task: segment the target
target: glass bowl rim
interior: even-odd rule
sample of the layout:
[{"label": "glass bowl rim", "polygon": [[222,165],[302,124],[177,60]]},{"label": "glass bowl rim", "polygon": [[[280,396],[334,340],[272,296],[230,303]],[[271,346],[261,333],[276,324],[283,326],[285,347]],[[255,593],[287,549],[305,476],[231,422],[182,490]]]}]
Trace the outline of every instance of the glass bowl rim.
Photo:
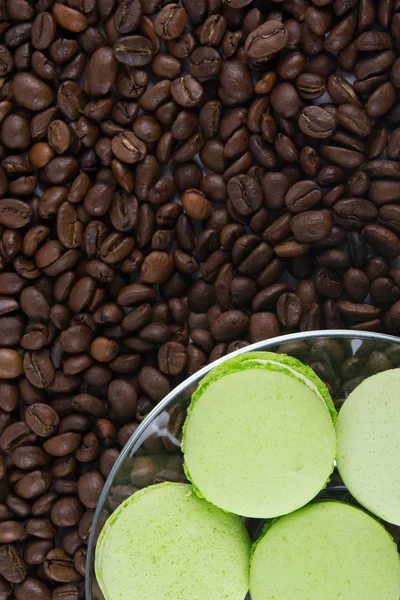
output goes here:
[{"label": "glass bowl rim", "polygon": [[144,431],[150,424],[157,417],[169,406],[170,402],[186,388],[220,364],[233,357],[248,352],[264,350],[276,345],[299,340],[303,341],[322,337],[329,338],[337,337],[344,338],[353,338],[363,340],[372,340],[400,344],[400,337],[377,332],[335,329],[300,332],[291,333],[259,341],[232,352],[204,366],[175,387],[159,402],[140,424],[124,446],[121,451],[107,478],[97,504],[93,518],[92,526],[89,536],[87,548],[85,584],[85,600],[91,600],[92,555],[94,550],[94,541],[96,533],[96,525],[115,476],[121,465]]}]

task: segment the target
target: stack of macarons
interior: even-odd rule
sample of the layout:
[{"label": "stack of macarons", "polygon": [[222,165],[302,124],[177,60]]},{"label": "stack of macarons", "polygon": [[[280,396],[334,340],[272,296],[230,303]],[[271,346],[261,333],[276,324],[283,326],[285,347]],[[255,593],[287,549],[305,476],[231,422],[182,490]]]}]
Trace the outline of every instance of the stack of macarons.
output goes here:
[{"label": "stack of macarons", "polygon": [[[96,575],[106,600],[244,600],[249,589],[253,600],[400,600],[400,560],[394,540],[377,520],[359,508],[336,501],[314,501],[328,482],[336,461],[343,480],[357,501],[375,515],[395,524],[400,524],[400,442],[397,435],[400,424],[400,369],[384,372],[367,379],[350,394],[338,417],[327,388],[310,367],[289,356],[265,352],[250,352],[225,361],[204,377],[193,395],[184,427],[182,447],[185,459],[185,471],[190,484],[166,483],[147,487],[126,500],[109,518],[98,540],[96,554]],[[269,520],[253,547],[241,516]]]}]

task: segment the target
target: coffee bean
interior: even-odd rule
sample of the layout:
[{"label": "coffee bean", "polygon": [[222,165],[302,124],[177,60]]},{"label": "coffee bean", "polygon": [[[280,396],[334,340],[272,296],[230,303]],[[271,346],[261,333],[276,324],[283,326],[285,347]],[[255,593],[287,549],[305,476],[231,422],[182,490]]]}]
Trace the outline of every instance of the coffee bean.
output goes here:
[{"label": "coffee bean", "polygon": [[88,471],[78,479],[78,492],[79,498],[83,505],[89,508],[95,508],[96,506],[104,484],[104,481],[100,473],[96,471]]},{"label": "coffee bean", "polygon": [[262,192],[257,180],[245,175],[240,175],[229,180],[227,188],[228,194],[232,202],[233,207],[240,215],[250,215],[260,208],[262,203]]},{"label": "coffee bean", "polygon": [[151,62],[154,50],[151,41],[145,37],[140,35],[129,35],[131,36],[122,37],[114,44],[114,54],[118,61],[129,66],[140,67],[144,66]]},{"label": "coffee bean", "polygon": [[33,111],[41,111],[49,107],[54,99],[54,94],[51,88],[40,79],[33,75],[28,73],[18,73],[15,77],[13,83],[13,94],[16,100],[26,108]]},{"label": "coffee bean", "polygon": [[62,549],[54,549],[47,553],[44,563],[44,572],[49,579],[56,582],[67,582],[65,583],[76,581],[79,579],[79,575],[74,568],[73,561],[71,557]]},{"label": "coffee bean", "polygon": [[[222,61],[221,56],[218,51],[213,48],[207,47],[199,47],[194,50],[190,57],[190,74],[197,78],[206,78],[218,75],[222,67]],[[210,103],[209,107],[211,110],[212,106]]]},{"label": "coffee bean", "polygon": [[35,433],[41,437],[48,437],[54,434],[56,431],[60,420],[58,414],[49,406],[37,403],[29,406],[26,412],[25,417],[26,422],[28,425]]},{"label": "coffee bean", "polygon": [[290,227],[296,240],[305,243],[313,243],[324,239],[331,231],[333,223],[333,215],[328,211],[322,210],[320,211],[306,211],[294,216],[290,223]]},{"label": "coffee bean", "polygon": [[339,200],[334,206],[335,221],[347,229],[352,229],[361,230],[363,226],[366,222],[374,222],[377,216],[377,209],[373,203],[359,198],[351,198],[347,199]]},{"label": "coffee bean", "polygon": [[396,234],[381,225],[377,225],[369,224],[364,227],[363,234],[367,239],[370,244],[384,256],[387,256],[393,258],[397,257],[400,253],[400,241]]},{"label": "coffee bean", "polygon": [[314,182],[305,180],[297,183],[292,186],[291,187],[286,194],[285,199],[286,206],[291,212],[298,213],[308,210],[318,203],[322,197],[322,193],[318,185]]},{"label": "coffee bean", "polygon": [[45,493],[50,487],[52,479],[50,474],[40,471],[33,471],[25,475],[18,481],[14,488],[17,495],[25,499],[31,499]]},{"label": "coffee bean", "polygon": [[78,499],[73,497],[69,498],[62,498],[58,500],[53,504],[50,515],[53,522],[56,526],[63,527],[71,527],[77,524],[82,516],[83,512],[82,506]]},{"label": "coffee bean", "polygon": [[133,164],[144,159],[147,151],[145,144],[131,132],[123,132],[112,139],[112,150],[115,156],[124,163]]},{"label": "coffee bean", "polygon": [[0,379],[11,379],[15,378],[19,376],[23,373],[23,369],[21,356],[14,350],[9,349],[5,348],[0,348]]},{"label": "coffee bean", "polygon": [[158,402],[171,391],[171,388],[168,379],[151,366],[144,366],[139,373],[139,383],[146,395],[156,402]]},{"label": "coffee bean", "polygon": [[265,61],[270,59],[287,45],[289,41],[289,36],[288,32],[281,22],[272,20],[264,23],[264,24],[257,28],[248,36],[245,47],[249,59],[253,61]]},{"label": "coffee bean", "polygon": [[114,18],[115,26],[120,34],[125,35],[135,31],[139,26],[141,14],[141,5],[139,0],[124,0],[120,4],[115,13]]},{"label": "coffee bean", "polygon": [[80,442],[82,436],[77,433],[69,432],[71,433],[66,433],[55,436],[44,442],[43,447],[48,454],[59,457],[66,456],[74,451],[78,446]]},{"label": "coffee bean", "polygon": [[171,93],[174,99],[180,106],[189,108],[197,106],[202,101],[203,95],[203,89],[200,83],[195,78],[190,75],[184,75],[173,81],[171,85]]},{"label": "coffee bean", "polygon": [[15,595],[16,600],[21,600],[28,596],[34,600],[51,600],[51,593],[50,589],[46,584],[39,580],[34,578],[28,577],[24,582],[19,584],[15,585],[14,589]]},{"label": "coffee bean", "polygon": [[155,22],[155,30],[158,35],[164,39],[171,40],[179,37],[185,28],[187,17],[186,10],[177,4],[169,4],[163,8],[157,16]]},{"label": "coffee bean", "polygon": [[5,580],[11,583],[20,583],[26,578],[27,572],[27,566],[13,545],[9,544],[0,546],[0,573]]},{"label": "coffee bean", "polygon": [[335,119],[325,110],[317,106],[308,106],[300,113],[298,122],[301,131],[313,138],[322,138],[329,137],[335,129]]},{"label": "coffee bean", "polygon": [[22,201],[14,199],[3,199],[0,200],[0,224],[15,229],[21,228],[29,224],[32,216],[32,211],[30,206],[26,203]]}]

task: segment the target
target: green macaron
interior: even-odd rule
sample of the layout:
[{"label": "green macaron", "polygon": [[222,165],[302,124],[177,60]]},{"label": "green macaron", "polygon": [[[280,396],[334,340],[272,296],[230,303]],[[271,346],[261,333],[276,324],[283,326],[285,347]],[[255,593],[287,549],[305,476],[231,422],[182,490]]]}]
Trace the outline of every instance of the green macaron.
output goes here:
[{"label": "green macaron", "polygon": [[367,378],[351,392],[341,408],[337,424],[337,464],[341,477],[351,493],[359,503],[378,516],[391,523],[400,526],[400,369],[393,369],[379,373]]},{"label": "green macaron", "polygon": [[249,560],[251,543],[246,528],[238,516],[224,512],[197,496],[188,484],[164,483],[145,488],[127,499],[108,519],[97,542],[95,565],[96,577],[106,600],[244,600],[249,587]]},{"label": "green macaron", "polygon": [[400,560],[395,543],[383,526],[365,512],[350,505],[332,501],[313,503],[295,512],[270,523],[254,546],[252,553],[250,575],[250,591],[252,600],[398,600],[400,596]]},{"label": "green macaron", "polygon": [[313,499],[326,484],[333,469],[336,445],[335,428],[336,412],[326,386],[311,369],[292,357],[266,352],[251,352],[226,361],[214,369],[202,380],[193,396],[184,428],[183,443],[186,473],[198,494],[222,509],[248,517],[271,518],[294,511]]}]

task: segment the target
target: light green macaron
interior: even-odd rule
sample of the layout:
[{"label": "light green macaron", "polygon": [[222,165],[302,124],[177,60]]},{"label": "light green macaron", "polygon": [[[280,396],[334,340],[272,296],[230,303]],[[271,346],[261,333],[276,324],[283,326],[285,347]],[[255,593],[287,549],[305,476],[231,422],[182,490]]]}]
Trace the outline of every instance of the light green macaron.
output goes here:
[{"label": "light green macaron", "polygon": [[246,529],[239,517],[220,510],[196,495],[189,484],[164,483],[145,488],[129,498],[110,516],[101,533],[96,547],[95,569],[96,577],[106,600],[244,600],[249,587],[249,560],[251,543]]},{"label": "light green macaron", "polygon": [[311,369],[292,357],[266,352],[251,352],[226,361],[214,369],[202,380],[193,396],[184,428],[183,443],[186,473],[198,494],[224,510],[248,517],[271,518],[294,511],[313,499],[326,484],[333,470],[336,444],[335,428],[336,412],[326,386]]},{"label": "light green macaron", "polygon": [[255,543],[252,554],[250,576],[250,591],[252,600],[398,600],[400,596],[400,561],[396,546],[391,537],[381,524],[362,510],[339,502],[328,501],[311,504],[268,525],[259,540]]},{"label": "light green macaron", "polygon": [[400,369],[392,369],[372,376],[366,379],[348,396],[341,409],[337,423],[337,462],[340,475],[351,493],[359,503],[378,516],[391,523],[400,525]]}]

